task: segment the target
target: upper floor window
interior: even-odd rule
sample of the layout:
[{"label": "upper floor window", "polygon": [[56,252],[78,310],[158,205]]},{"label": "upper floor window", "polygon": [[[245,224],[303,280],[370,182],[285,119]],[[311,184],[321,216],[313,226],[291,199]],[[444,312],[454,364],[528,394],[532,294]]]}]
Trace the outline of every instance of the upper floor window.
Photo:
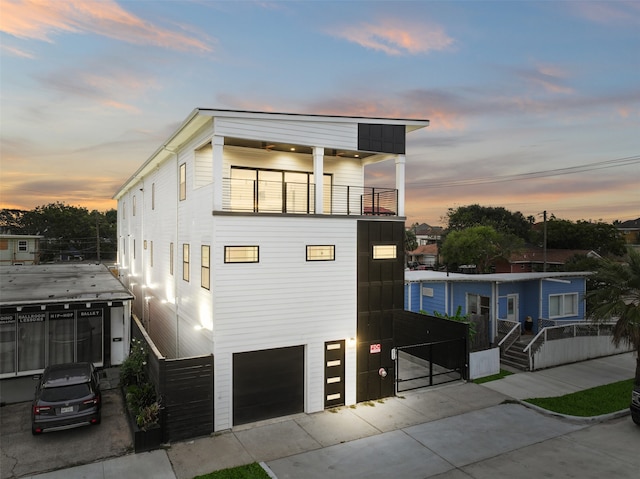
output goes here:
[{"label": "upper floor window", "polygon": [[169,256],[170,256],[169,261],[169,272],[172,277],[174,273],[174,243],[172,242],[170,243],[170,247]]},{"label": "upper floor window", "polygon": [[201,250],[201,287],[206,289],[210,289],[210,245],[202,245]]},{"label": "upper floor window", "polygon": [[189,281],[190,273],[190,248],[189,244],[183,244],[183,280],[185,281]]},{"label": "upper floor window", "polygon": [[[313,173],[302,172],[231,167],[230,194],[231,209],[237,211],[310,214],[315,212],[315,186]],[[330,213],[331,209],[332,185],[332,176],[326,173],[323,177],[323,208],[325,213]]]},{"label": "upper floor window", "polygon": [[259,262],[259,246],[225,246],[224,253],[224,263],[255,263]]},{"label": "upper floor window", "polygon": [[397,255],[396,248],[397,248],[395,244],[390,245],[373,245],[373,260],[388,259],[395,259]]},{"label": "upper floor window", "polygon": [[180,165],[179,176],[179,198],[181,201],[186,199],[186,163],[184,163]]},{"label": "upper floor window", "polygon": [[554,294],[549,296],[549,318],[554,318],[570,316],[576,316],[578,313],[578,293],[570,293],[568,294]]},{"label": "upper floor window", "polygon": [[335,261],[335,245],[306,245],[306,261]]}]

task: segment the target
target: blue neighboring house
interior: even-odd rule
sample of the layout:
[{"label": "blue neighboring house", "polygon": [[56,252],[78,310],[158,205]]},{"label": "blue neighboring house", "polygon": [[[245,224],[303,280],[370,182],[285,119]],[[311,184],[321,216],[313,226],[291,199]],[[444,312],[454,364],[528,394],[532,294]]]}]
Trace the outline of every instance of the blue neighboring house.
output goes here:
[{"label": "blue neighboring house", "polygon": [[545,272],[478,274],[461,274],[431,271],[405,271],[404,306],[406,310],[431,314],[435,311],[444,314],[455,315],[459,305],[463,314],[489,314],[489,337],[495,339],[498,335],[498,319],[521,322],[523,331],[526,316],[532,316],[534,334],[543,327],[553,325],[560,321],[573,322],[585,320],[585,307],[586,277],[592,273],[586,272]]}]

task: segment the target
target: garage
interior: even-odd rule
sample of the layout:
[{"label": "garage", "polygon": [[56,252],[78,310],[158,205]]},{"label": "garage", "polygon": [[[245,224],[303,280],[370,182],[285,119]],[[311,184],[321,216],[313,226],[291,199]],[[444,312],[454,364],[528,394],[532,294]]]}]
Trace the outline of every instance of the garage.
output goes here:
[{"label": "garage", "polygon": [[290,347],[238,353],[233,354],[233,425],[239,425],[266,419],[304,412],[304,345]]}]

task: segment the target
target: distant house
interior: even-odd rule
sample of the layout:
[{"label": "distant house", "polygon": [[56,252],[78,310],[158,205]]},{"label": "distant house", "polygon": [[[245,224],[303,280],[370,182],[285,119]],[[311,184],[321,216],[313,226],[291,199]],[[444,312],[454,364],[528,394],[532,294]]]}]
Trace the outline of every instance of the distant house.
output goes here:
[{"label": "distant house", "polygon": [[540,325],[546,325],[561,321],[583,321],[585,317],[585,306],[586,278],[590,272],[569,272],[481,274],[462,274],[431,271],[405,271],[405,310],[416,312],[423,311],[432,315],[434,311],[442,314],[455,315],[459,306],[463,314],[473,314],[486,315],[489,319],[489,337],[495,339],[498,335],[497,320],[503,319],[524,324],[525,318],[530,315],[534,321],[534,332],[538,331]]},{"label": "distant house", "polygon": [[594,251],[588,250],[549,249],[545,252],[543,248],[535,247],[530,247],[511,255],[508,260],[500,259],[495,261],[495,273],[514,273],[537,272],[544,272],[546,262],[546,271],[556,271],[561,270],[565,263],[571,258],[577,255],[584,255],[590,257],[600,258],[600,255]]},{"label": "distant house", "polygon": [[40,241],[45,236],[35,235],[26,235],[0,234],[0,265],[29,265],[38,264],[40,259]]},{"label": "distant house", "polygon": [[419,246],[414,250],[407,253],[407,259],[410,266],[411,264],[412,269],[423,267],[432,268],[438,263],[438,244],[424,244]]},{"label": "distant house", "polygon": [[437,226],[431,226],[425,223],[412,227],[413,232],[416,236],[416,241],[419,246],[424,245],[432,244],[437,242],[441,240],[444,233],[444,228]]},{"label": "distant house", "polygon": [[640,218],[634,220],[630,220],[617,224],[616,227],[621,234],[626,244],[640,244]]}]

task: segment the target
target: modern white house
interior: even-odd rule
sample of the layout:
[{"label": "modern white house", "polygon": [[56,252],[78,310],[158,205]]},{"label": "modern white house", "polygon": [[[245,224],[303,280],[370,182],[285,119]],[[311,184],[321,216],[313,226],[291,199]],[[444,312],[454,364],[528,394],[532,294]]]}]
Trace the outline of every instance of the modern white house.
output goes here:
[{"label": "modern white house", "polygon": [[[121,279],[135,295],[134,310],[156,347],[168,359],[212,354],[214,358],[214,430],[224,430],[243,423],[393,395],[392,312],[403,309],[406,134],[428,126],[428,120],[373,118],[196,109],[123,185],[114,196],[118,203],[118,266]],[[395,184],[379,187],[365,186],[365,167],[384,160],[395,163]]]}]

